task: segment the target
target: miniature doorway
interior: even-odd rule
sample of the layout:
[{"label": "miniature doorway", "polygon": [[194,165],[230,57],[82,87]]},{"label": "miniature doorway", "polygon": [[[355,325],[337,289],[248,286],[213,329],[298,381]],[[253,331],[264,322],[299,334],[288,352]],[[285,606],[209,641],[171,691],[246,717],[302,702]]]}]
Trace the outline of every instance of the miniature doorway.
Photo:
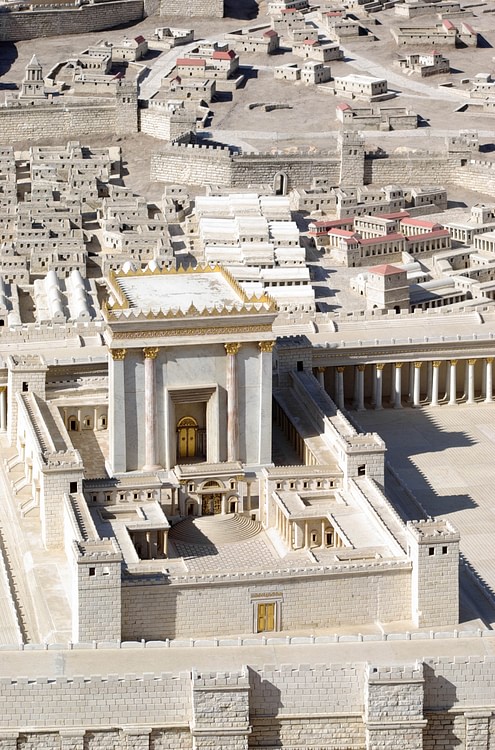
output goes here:
[{"label": "miniature doorway", "polygon": [[202,496],[202,515],[213,515],[220,514],[222,509],[222,499],[221,494],[214,493],[216,494]]},{"label": "miniature doorway", "polygon": [[275,175],[273,184],[273,188],[275,195],[281,195],[283,196],[287,194],[287,183],[288,181],[287,174],[283,172],[280,172]]},{"label": "miniature doorway", "polygon": [[257,603],[257,632],[267,632],[275,630],[275,626],[276,602],[268,602],[266,603]]},{"label": "miniature doorway", "polygon": [[180,419],[177,424],[178,446],[179,458],[194,457],[196,454],[196,438],[198,427],[197,421],[193,417],[187,416]]}]

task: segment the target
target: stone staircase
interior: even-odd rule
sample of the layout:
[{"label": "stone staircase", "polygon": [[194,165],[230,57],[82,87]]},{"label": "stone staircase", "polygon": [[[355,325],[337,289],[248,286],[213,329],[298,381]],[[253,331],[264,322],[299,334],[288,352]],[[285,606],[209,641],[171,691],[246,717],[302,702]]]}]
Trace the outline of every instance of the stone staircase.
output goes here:
[{"label": "stone staircase", "polygon": [[186,544],[219,546],[248,540],[254,537],[262,531],[262,527],[260,523],[240,514],[227,514],[199,517],[190,517],[172,527],[169,533],[169,537],[172,541]]}]

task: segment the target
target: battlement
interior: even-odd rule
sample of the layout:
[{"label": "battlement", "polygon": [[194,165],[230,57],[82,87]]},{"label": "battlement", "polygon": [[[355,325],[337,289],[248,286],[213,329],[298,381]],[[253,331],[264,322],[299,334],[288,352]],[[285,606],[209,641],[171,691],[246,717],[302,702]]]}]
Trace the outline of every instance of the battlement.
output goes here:
[{"label": "battlement", "polygon": [[419,544],[426,544],[452,542],[458,542],[460,538],[459,533],[449,520],[445,519],[426,519],[417,521],[408,521],[407,525],[408,529],[416,539]]},{"label": "battlement", "polygon": [[368,683],[386,682],[386,683],[419,681],[424,683],[423,666],[422,662],[417,661],[411,665],[399,665],[389,666],[377,665],[370,663],[366,665],[366,676]]},{"label": "battlement", "polygon": [[247,667],[243,666],[239,672],[216,672],[200,673],[196,670],[192,671],[193,690],[224,690],[229,687],[250,688],[249,681],[249,675]]},{"label": "battlement", "polygon": [[43,357],[37,354],[24,354],[20,355],[9,355],[8,360],[10,370],[46,372],[48,368]]},{"label": "battlement", "polygon": [[122,559],[122,555],[116,541],[110,538],[103,538],[96,540],[75,541],[73,545],[77,558],[78,564],[88,564],[96,562],[101,562],[105,563],[114,562],[120,562]]},{"label": "battlement", "polygon": [[166,150],[170,149],[175,150],[181,150],[187,152],[191,152],[202,153],[203,155],[214,154],[216,159],[217,157],[229,159],[233,153],[232,147],[214,144],[196,143],[183,143],[179,141],[173,141],[168,145]]}]

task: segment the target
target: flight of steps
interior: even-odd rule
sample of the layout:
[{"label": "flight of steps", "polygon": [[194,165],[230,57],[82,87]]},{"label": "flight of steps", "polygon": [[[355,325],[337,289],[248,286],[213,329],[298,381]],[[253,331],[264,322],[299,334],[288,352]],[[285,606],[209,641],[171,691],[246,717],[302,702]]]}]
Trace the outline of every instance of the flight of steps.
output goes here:
[{"label": "flight of steps", "polygon": [[190,517],[172,527],[169,533],[169,538],[173,541],[181,542],[186,544],[219,546],[248,540],[260,533],[263,529],[260,523],[240,514],[219,515],[196,517]]}]

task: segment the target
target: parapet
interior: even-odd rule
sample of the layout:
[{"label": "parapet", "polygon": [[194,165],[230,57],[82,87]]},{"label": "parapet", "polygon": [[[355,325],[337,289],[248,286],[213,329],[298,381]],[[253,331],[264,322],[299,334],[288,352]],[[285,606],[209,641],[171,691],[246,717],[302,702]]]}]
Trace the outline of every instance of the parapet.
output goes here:
[{"label": "parapet", "polygon": [[45,361],[42,356],[35,354],[23,354],[21,355],[10,355],[8,358],[8,365],[10,370],[30,371],[28,370],[42,372],[48,369]]},{"label": "parapet", "polygon": [[89,564],[97,562],[108,563],[122,561],[122,555],[116,541],[110,538],[104,538],[95,540],[74,541],[73,546],[75,551],[78,564]]},{"label": "parapet", "polygon": [[366,678],[369,683],[381,682],[392,683],[397,682],[424,681],[423,670],[423,663],[418,661],[413,664],[407,665],[398,665],[390,666],[376,665],[368,663],[366,667]]},{"label": "parapet", "polygon": [[435,519],[432,518],[418,521],[408,521],[407,528],[415,538],[419,544],[424,544],[452,542],[459,542],[460,536],[456,528],[446,519]]}]

